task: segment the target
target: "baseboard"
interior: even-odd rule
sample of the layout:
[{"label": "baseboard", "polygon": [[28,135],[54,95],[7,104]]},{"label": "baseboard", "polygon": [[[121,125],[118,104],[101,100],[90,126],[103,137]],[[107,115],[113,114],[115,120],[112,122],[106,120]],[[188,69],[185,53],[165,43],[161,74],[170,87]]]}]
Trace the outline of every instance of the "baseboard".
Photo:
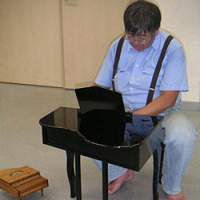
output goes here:
[{"label": "baseboard", "polygon": [[181,109],[184,110],[198,111],[199,113],[200,109],[200,102],[193,102],[187,101],[183,101],[181,105]]}]

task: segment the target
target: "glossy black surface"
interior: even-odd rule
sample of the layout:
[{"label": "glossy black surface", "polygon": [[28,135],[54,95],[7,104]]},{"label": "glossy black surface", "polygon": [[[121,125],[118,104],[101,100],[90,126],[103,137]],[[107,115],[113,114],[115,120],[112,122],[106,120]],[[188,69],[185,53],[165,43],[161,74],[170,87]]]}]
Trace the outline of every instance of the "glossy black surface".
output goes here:
[{"label": "glossy black surface", "polygon": [[69,130],[65,134],[76,134],[83,138],[86,142],[96,143],[96,145],[101,145],[114,147],[125,146],[131,146],[140,141],[140,138],[134,138],[128,142],[124,140],[124,135],[125,127],[128,122],[126,121],[132,121],[131,116],[123,115],[115,111],[111,110],[93,110],[82,114],[78,109],[60,107],[56,110],[40,120],[40,124],[43,126],[59,129]]},{"label": "glossy black surface", "polygon": [[85,136],[86,139],[92,142],[94,142],[98,144],[116,146],[122,145],[124,141],[125,120],[121,114],[115,111],[111,110],[93,110],[83,114],[80,114],[79,121],[79,129],[78,129],[81,134]]},{"label": "glossy black surface", "polygon": [[[105,89],[97,87],[88,87],[90,88],[77,89],[76,93],[80,107],[80,109],[70,108],[59,108],[41,119],[40,124],[42,128],[43,143],[61,149],[66,150],[67,154],[67,172],[70,185],[71,197],[77,197],[77,200],[81,200],[81,168],[80,155],[102,160],[103,200],[108,200],[108,163],[114,164],[134,170],[139,171],[146,162],[152,153],[151,146],[151,141],[154,140],[157,135],[151,133],[153,126],[157,124],[159,118],[144,116],[134,116],[132,120],[132,114],[128,113],[125,113],[121,95],[118,93]],[[158,161],[158,154],[156,149],[154,149],[153,154],[154,162],[153,185],[153,199],[156,200],[158,199],[157,191],[159,166]],[[75,165],[76,173],[74,173],[74,154],[75,156]],[[124,134],[128,132],[130,134]]]},{"label": "glossy black surface", "polygon": [[122,97],[120,93],[107,89],[100,87],[96,86],[92,86],[92,87],[81,88],[75,89],[75,93],[78,101],[81,113],[84,113],[89,111],[98,109],[99,110],[114,110],[118,112],[119,113],[124,113],[124,107]]},{"label": "glossy black surface", "polygon": [[79,152],[83,155],[94,158],[108,161],[109,162],[133,169],[138,170],[142,167],[149,157],[150,157],[151,153],[150,147],[148,143],[148,137],[145,139],[136,138],[132,138],[130,142],[124,141],[124,133],[125,125],[131,121],[130,118],[115,111],[111,110],[93,110],[85,113],[81,113],[79,109],[67,108],[61,107],[46,116],[40,120],[40,124],[43,130],[43,143],[52,146],[63,149],[67,149],[73,151]]}]

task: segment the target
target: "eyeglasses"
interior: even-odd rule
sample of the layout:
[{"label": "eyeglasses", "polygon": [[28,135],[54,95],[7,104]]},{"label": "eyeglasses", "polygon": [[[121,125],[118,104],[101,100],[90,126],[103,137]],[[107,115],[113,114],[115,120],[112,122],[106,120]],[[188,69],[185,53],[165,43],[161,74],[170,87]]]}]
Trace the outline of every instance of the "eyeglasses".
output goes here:
[{"label": "eyeglasses", "polygon": [[131,44],[137,44],[146,45],[150,43],[154,38],[155,37],[155,33],[143,33],[136,35],[138,34],[133,35],[133,34],[128,32],[126,35],[127,35],[127,38]]}]

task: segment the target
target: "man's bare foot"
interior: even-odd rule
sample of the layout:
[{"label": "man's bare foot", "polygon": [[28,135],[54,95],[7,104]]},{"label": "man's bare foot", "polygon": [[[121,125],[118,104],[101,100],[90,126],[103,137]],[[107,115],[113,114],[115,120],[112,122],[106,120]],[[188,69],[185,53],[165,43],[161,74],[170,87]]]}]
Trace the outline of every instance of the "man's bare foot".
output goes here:
[{"label": "man's bare foot", "polygon": [[134,178],[134,172],[131,170],[127,170],[124,174],[120,176],[116,179],[113,181],[109,183],[108,188],[108,194],[112,194],[118,191],[123,184],[124,183],[127,181],[128,181]]},{"label": "man's bare foot", "polygon": [[185,196],[181,193],[174,195],[167,195],[167,200],[186,200]]}]

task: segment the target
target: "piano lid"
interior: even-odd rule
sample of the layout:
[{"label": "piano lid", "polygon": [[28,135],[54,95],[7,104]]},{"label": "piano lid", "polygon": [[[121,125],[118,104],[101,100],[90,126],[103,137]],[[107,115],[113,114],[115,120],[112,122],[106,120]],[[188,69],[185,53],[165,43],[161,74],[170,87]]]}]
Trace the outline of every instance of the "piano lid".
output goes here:
[{"label": "piano lid", "polygon": [[91,86],[93,87],[79,88],[75,89],[75,93],[78,101],[81,113],[84,113],[89,111],[98,109],[107,110],[115,110],[121,113],[124,113],[125,111],[123,102],[121,94],[117,92],[111,90],[96,86]]}]

